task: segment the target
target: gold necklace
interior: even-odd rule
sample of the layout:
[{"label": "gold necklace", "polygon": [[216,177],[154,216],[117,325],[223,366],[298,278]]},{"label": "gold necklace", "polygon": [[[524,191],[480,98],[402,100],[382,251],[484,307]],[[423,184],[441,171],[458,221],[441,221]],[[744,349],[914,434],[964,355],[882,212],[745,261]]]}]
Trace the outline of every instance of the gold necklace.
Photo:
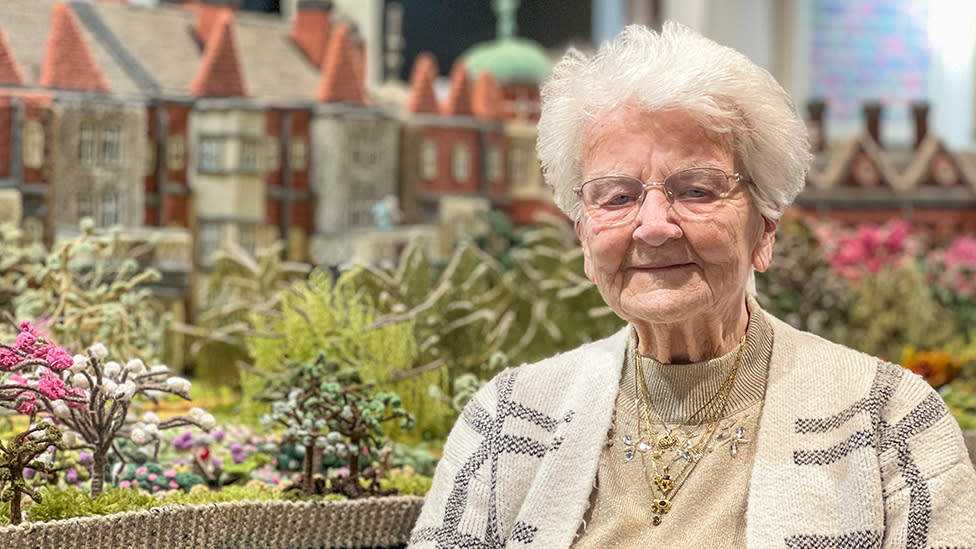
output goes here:
[{"label": "gold necklace", "polygon": [[[652,503],[652,525],[660,525],[664,515],[668,513],[679,490],[690,476],[703,456],[716,430],[720,420],[725,414],[740,362],[744,345],[745,335],[740,341],[733,364],[728,375],[714,395],[689,417],[689,421],[699,415],[699,420],[669,463],[659,465],[658,459],[663,456],[663,451],[675,447],[681,441],[666,424],[662,415],[655,407],[647,386],[638,350],[638,337],[634,329],[633,360],[634,364],[637,408],[639,413],[638,428],[640,441],[638,445],[640,452],[645,479],[654,496]],[[651,417],[652,409],[664,429],[664,436],[658,437],[653,431]],[[679,458],[685,459],[685,463],[677,473],[672,475],[670,469]],[[649,451],[654,472],[653,479],[649,476],[645,456]],[[640,432],[642,418],[648,437],[646,441]],[[628,462],[633,456],[632,449],[624,455]],[[703,435],[697,443],[693,442],[700,429]],[[624,444],[633,445],[625,436]]]}]

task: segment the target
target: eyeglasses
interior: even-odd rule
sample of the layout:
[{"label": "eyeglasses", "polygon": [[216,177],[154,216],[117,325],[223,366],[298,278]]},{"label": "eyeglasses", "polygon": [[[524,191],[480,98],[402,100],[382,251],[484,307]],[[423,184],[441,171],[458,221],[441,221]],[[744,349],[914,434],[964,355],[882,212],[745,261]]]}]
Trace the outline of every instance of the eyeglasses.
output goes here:
[{"label": "eyeglasses", "polygon": [[735,188],[735,183],[750,181],[737,173],[729,174],[718,168],[699,167],[682,170],[669,175],[663,182],[646,183],[630,176],[606,176],[589,180],[574,190],[592,220],[603,225],[617,225],[632,221],[640,209],[649,188],[658,188],[663,192],[672,208],[681,216],[706,216],[717,211]]}]

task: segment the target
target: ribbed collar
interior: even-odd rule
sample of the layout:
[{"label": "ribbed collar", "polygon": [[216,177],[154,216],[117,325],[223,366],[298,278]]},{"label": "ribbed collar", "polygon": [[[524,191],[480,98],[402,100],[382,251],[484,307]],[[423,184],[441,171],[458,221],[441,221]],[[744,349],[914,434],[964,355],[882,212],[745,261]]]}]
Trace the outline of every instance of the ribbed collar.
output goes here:
[{"label": "ribbed collar", "polygon": [[[727,377],[735,361],[737,348],[725,355],[707,361],[683,364],[664,364],[648,357],[640,357],[648,388],[656,410],[667,423],[683,423],[713,397]],[[758,304],[752,297],[747,297],[747,307],[749,318],[744,345],[741,359],[724,417],[728,417],[762,400],[764,396],[773,336],[772,328]],[[635,351],[634,335],[631,331],[627,352],[624,385],[635,391],[634,378],[633,355]]]}]

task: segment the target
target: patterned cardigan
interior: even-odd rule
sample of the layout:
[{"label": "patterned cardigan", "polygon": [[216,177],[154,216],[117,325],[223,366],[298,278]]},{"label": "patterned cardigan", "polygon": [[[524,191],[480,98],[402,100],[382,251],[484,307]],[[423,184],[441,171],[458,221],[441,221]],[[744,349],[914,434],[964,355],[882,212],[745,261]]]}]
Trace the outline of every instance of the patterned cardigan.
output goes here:
[{"label": "patterned cardigan", "polygon": [[[766,398],[761,416],[747,508],[747,546],[765,548],[976,547],[976,472],[967,454],[959,427],[938,395],[922,379],[901,368],[797,330],[770,316],[774,334]],[[471,400],[450,434],[409,548],[495,547],[565,548],[571,545],[584,515],[610,424],[630,327],[612,336],[540,362],[503,371]]]}]

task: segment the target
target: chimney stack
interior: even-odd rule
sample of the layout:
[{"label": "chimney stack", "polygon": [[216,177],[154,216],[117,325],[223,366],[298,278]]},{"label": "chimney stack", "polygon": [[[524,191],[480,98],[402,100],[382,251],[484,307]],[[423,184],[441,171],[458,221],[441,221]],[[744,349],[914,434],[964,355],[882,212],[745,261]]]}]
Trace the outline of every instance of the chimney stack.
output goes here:
[{"label": "chimney stack", "polygon": [[328,40],[331,23],[330,18],[332,6],[332,2],[328,0],[299,0],[292,22],[291,37],[294,42],[312,64],[321,68]]},{"label": "chimney stack", "polygon": [[918,148],[927,135],[927,118],[930,106],[928,102],[924,101],[911,102],[911,108],[915,124],[915,140],[914,149]]},{"label": "chimney stack", "polygon": [[870,135],[879,146],[883,148],[880,136],[880,127],[882,111],[882,106],[880,102],[874,101],[870,101],[864,103],[862,108],[868,134]]},{"label": "chimney stack", "polygon": [[824,152],[826,143],[824,115],[826,108],[826,102],[822,99],[812,99],[807,104],[807,109],[810,125],[811,138],[813,149],[815,153],[820,153]]}]

